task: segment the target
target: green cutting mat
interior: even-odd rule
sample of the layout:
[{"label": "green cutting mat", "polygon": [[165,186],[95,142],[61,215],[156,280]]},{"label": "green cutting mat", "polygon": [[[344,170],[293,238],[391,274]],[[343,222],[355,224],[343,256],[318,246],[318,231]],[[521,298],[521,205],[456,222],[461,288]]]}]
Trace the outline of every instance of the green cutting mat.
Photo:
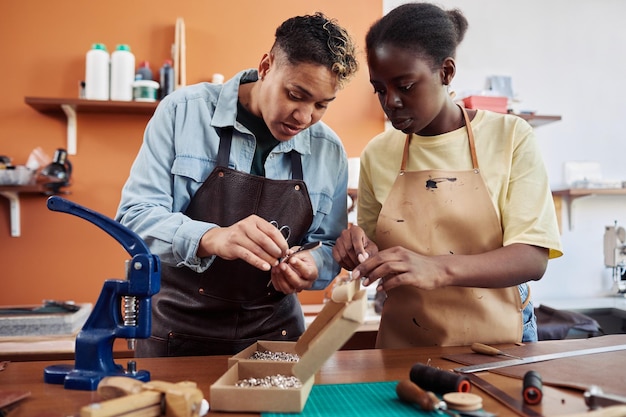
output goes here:
[{"label": "green cutting mat", "polygon": [[427,412],[420,409],[418,405],[404,403],[398,399],[395,389],[398,381],[390,381],[386,382],[341,384],[317,385],[313,386],[308,399],[302,413],[261,413],[262,417],[284,417],[288,416],[311,417],[325,417],[329,416],[346,417],[380,416],[389,417],[399,417],[442,416],[437,412]]}]

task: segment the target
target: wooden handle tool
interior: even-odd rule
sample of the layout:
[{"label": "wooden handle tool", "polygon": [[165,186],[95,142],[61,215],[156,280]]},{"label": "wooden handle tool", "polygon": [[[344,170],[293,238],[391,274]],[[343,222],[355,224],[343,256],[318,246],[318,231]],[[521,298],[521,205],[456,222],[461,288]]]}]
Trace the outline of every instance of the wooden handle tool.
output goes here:
[{"label": "wooden handle tool", "polygon": [[420,406],[420,408],[426,411],[439,411],[454,417],[459,415],[448,410],[445,402],[441,400],[432,392],[424,390],[410,380],[400,380],[396,387],[396,392],[400,400],[409,403],[414,403]]},{"label": "wooden handle tool", "polygon": [[494,347],[485,344],[479,343],[473,343],[471,346],[472,351],[482,354],[486,355],[495,356],[500,355],[516,359],[523,359],[523,358],[506,353]]}]

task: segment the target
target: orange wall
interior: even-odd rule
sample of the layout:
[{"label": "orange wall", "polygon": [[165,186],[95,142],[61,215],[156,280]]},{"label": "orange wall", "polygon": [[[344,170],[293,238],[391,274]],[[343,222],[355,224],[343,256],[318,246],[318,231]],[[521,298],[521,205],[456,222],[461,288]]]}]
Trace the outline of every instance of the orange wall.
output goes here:
[{"label": "orange wall", "polygon": [[[11,156],[14,164],[24,164],[31,150],[39,146],[52,157],[56,148],[66,148],[64,118],[40,114],[24,103],[24,96],[49,97],[77,97],[79,80],[84,79],[84,60],[86,52],[94,42],[104,42],[110,51],[119,43],[129,43],[138,61],[148,60],[155,72],[169,55],[174,38],[174,25],[177,17],[184,18],[186,26],[188,84],[210,80],[213,73],[220,72],[228,78],[241,69],[257,66],[262,55],[270,47],[276,26],[290,16],[321,11],[339,20],[354,36],[362,51],[366,29],[382,12],[382,0],[361,0],[356,8],[353,2],[330,0],[310,2],[287,0],[268,0],[260,2],[237,0],[219,2],[194,0],[166,1],[160,0],[58,1],[24,0],[0,2],[2,67],[3,93],[0,102],[0,154]],[[73,300],[77,302],[95,302],[105,279],[123,278],[124,260],[130,258],[122,246],[94,225],[71,215],[47,211],[42,195],[21,195],[21,237],[10,237],[9,206],[7,199],[0,198],[0,305],[36,304],[45,299]],[[114,216],[123,184],[142,139],[143,129],[148,119],[147,115],[126,115],[78,114],[78,154],[70,157],[74,170],[70,199],[110,217]],[[383,117],[369,83],[365,61],[362,57],[360,74],[339,95],[324,118],[343,138],[349,156],[358,156],[365,143],[383,128]]]}]

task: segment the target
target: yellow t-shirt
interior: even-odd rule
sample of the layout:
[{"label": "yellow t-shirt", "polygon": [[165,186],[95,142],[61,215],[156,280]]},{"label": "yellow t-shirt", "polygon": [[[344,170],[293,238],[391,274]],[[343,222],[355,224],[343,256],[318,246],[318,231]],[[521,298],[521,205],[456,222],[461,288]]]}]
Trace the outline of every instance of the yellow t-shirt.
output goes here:
[{"label": "yellow t-shirt", "polygon": [[[548,248],[550,259],[563,255],[554,204],[544,163],[531,126],[524,120],[516,116],[478,110],[471,124],[474,135],[478,164],[502,226],[504,246],[516,243],[528,244]],[[399,172],[402,158],[406,135],[394,129],[380,134],[371,140],[362,152],[358,196],[357,222],[364,230],[370,239],[375,240],[377,219],[382,206]],[[466,128],[463,128],[437,136],[413,136],[410,144],[407,171],[414,171],[435,169],[458,170],[472,170],[472,164]]]}]

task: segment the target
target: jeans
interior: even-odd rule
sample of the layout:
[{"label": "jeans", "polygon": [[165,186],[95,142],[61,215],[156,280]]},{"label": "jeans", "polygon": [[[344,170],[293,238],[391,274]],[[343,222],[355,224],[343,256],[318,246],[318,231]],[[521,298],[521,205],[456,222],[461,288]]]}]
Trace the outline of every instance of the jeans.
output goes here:
[{"label": "jeans", "polygon": [[[523,310],[522,314],[523,330],[522,342],[534,342],[538,341],[537,325],[536,321],[536,317],[534,311],[534,307],[532,301],[530,301]],[[522,302],[523,304],[530,295],[529,285],[525,283],[518,286],[518,288]]]}]

